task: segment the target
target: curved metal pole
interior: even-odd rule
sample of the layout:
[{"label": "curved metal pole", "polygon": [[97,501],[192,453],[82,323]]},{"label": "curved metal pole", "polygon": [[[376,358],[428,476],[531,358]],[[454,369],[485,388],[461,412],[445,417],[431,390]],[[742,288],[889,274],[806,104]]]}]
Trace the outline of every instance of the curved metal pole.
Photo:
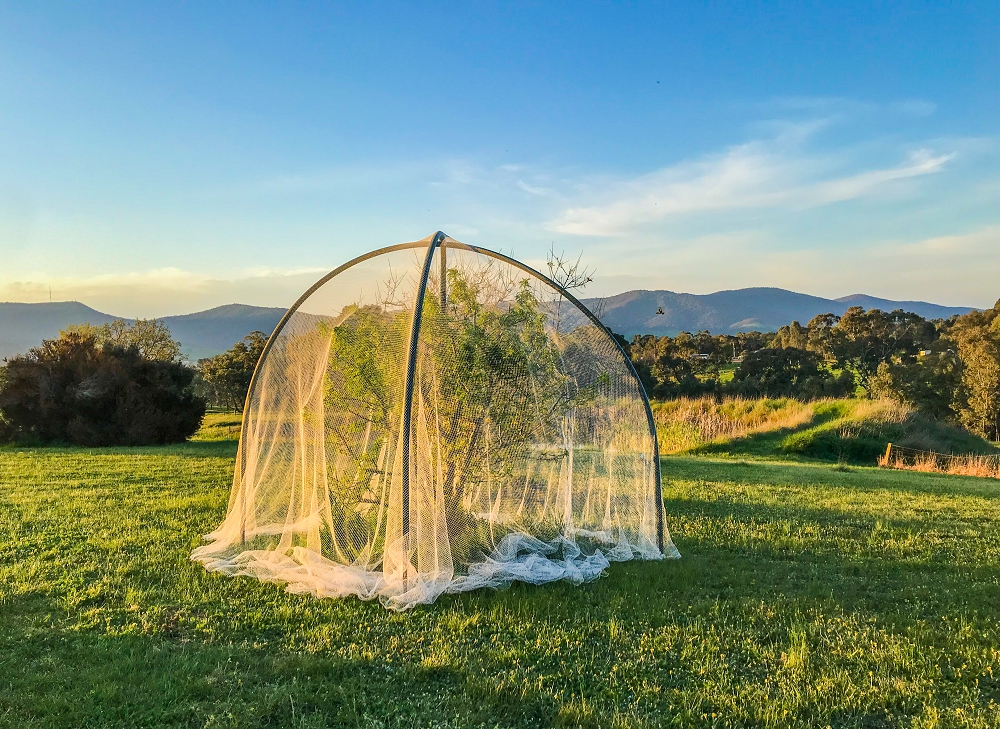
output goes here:
[{"label": "curved metal pole", "polygon": [[[402,439],[402,537],[407,540],[409,530],[410,474],[410,450],[412,403],[416,365],[418,352],[418,344],[423,304],[434,252],[446,236],[440,231],[435,234],[428,248],[420,280],[417,289],[410,334],[409,347],[405,376],[402,418],[401,417]],[[404,569],[404,580],[406,574]]]}]

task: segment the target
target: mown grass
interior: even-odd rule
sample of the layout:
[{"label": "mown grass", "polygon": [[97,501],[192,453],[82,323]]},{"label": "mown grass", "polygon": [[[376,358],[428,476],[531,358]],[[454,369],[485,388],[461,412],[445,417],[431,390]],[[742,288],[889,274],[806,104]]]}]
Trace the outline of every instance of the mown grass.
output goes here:
[{"label": "mown grass", "polygon": [[579,587],[560,584],[444,597],[435,604],[398,615],[359,600],[317,600],[252,580],[211,575],[187,559],[192,548],[221,520],[229,493],[235,442],[206,441],[165,448],[88,450],[0,448],[0,725],[15,727],[203,726],[208,727],[404,727],[685,726],[1000,727],[1000,487],[995,480],[813,464],[682,457],[664,459],[668,523],[683,556],[678,562],[615,564],[601,581]]}]

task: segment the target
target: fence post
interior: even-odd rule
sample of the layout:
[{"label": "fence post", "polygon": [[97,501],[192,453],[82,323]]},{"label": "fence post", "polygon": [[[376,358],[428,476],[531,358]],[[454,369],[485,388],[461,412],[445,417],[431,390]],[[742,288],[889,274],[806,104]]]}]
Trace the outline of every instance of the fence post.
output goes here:
[{"label": "fence post", "polygon": [[891,456],[892,444],[890,441],[887,446],[884,458],[885,462],[887,466],[891,464],[891,459],[890,461]]}]

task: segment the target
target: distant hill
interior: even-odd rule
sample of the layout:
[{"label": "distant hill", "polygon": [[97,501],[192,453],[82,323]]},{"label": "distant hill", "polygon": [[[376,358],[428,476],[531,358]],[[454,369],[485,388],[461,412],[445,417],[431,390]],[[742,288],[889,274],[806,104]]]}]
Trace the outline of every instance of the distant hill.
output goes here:
[{"label": "distant hill", "polygon": [[[601,299],[584,299],[585,303],[597,312],[611,329],[628,337],[638,333],[666,334],[673,335],[680,331],[708,330],[714,333],[730,333],[750,330],[773,331],[795,319],[805,325],[814,315],[830,312],[840,315],[851,305],[892,310],[901,308],[931,319],[970,312],[971,308],[947,307],[925,302],[893,301],[857,294],[836,299],[827,299],[775,288],[749,288],[700,295],[658,291],[632,291]],[[190,314],[162,318],[182,346],[182,350],[192,361],[223,352],[255,329],[270,334],[284,313],[283,309],[232,304]],[[60,330],[72,324],[90,323],[98,326],[116,318],[75,301],[37,304],[0,303],[0,358],[13,356],[56,336]]]},{"label": "distant hill", "polygon": [[285,309],[253,306],[238,304],[231,304],[191,314],[165,317],[161,320],[170,328],[175,339],[181,343],[183,352],[192,360],[212,356],[228,349],[252,331],[259,330],[269,335],[285,313]]},{"label": "distant hill", "polygon": [[[594,310],[611,329],[628,337],[638,334],[674,335],[681,331],[707,330],[715,334],[749,331],[774,331],[794,320],[804,324],[818,314],[829,313],[840,315],[848,308],[855,305],[886,310],[904,309],[928,318],[944,318],[973,311],[968,307],[949,307],[923,302],[898,302],[857,294],[839,299],[828,299],[775,288],[746,288],[703,295],[641,290],[628,292],[601,299],[585,299],[584,303]],[[656,314],[660,308],[664,314]]]},{"label": "distant hill", "polygon": [[[161,318],[181,345],[185,355],[192,361],[217,354],[227,349],[252,331],[259,330],[269,334],[283,315],[284,309],[232,304],[196,313]],[[118,318],[98,311],[78,302],[62,302],[29,304],[0,302],[0,359],[23,353],[43,340],[57,337],[60,330],[70,325],[87,323],[100,325]]]},{"label": "distant hill", "polygon": [[112,321],[115,317],[105,314],[78,302],[64,302],[33,304],[0,302],[0,359],[24,352],[30,348],[38,345],[42,340],[57,337],[59,330],[69,325],[89,322],[95,325],[100,325]]},{"label": "distant hill", "polygon": [[889,311],[900,309],[915,313],[929,320],[936,319],[946,319],[955,314],[964,314],[972,309],[966,308],[945,306],[919,301],[893,301],[861,294],[853,294],[848,296],[838,298],[836,301],[850,306],[860,306],[866,309],[874,308]]}]

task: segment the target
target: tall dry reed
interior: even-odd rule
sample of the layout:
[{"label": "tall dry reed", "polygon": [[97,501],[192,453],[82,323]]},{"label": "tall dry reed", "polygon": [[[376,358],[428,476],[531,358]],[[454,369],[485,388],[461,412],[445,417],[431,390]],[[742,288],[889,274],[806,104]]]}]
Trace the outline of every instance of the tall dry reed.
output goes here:
[{"label": "tall dry reed", "polygon": [[916,453],[908,457],[898,452],[890,452],[879,457],[878,462],[879,466],[913,471],[941,473],[989,478],[1000,478],[1000,458],[994,456],[972,455],[957,456],[930,452]]},{"label": "tall dry reed", "polygon": [[712,441],[745,437],[753,434],[781,429],[798,427],[810,421],[814,411],[814,404],[804,403],[790,398],[770,399],[756,399],[734,398],[718,402],[712,397],[686,398],[653,404],[661,452],[670,453],[687,450]]}]

